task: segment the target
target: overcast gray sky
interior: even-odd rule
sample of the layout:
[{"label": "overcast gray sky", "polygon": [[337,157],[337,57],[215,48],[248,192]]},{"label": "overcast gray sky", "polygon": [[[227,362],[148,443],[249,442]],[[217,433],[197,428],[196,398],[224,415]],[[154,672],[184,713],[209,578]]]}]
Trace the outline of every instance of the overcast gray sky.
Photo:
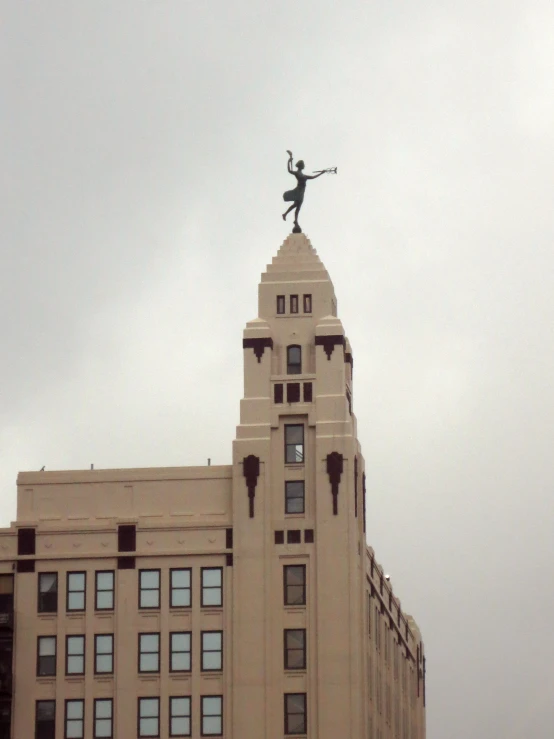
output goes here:
[{"label": "overcast gray sky", "polygon": [[301,223],[334,280],[339,307],[355,355],[355,408],[368,468],[368,536],[405,606],[422,627],[428,658],[428,739],[551,739],[554,735],[554,536],[554,353],[553,349],[554,7],[551,0],[359,1],[152,0],[0,0],[1,367],[0,440],[0,524],[15,519],[15,481],[18,470],[204,464],[229,462],[242,389],[241,331],[256,314],[258,278],[289,230],[281,219],[283,190],[290,188],[285,148],[304,158],[309,169],[337,165],[340,174],[319,179],[308,191]]}]

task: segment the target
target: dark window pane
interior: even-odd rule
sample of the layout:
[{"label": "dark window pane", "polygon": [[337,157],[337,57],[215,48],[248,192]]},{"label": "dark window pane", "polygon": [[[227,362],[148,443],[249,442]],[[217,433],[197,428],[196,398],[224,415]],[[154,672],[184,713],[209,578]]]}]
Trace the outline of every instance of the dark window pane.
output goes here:
[{"label": "dark window pane", "polygon": [[277,297],[277,314],[284,314],[285,312],[285,296],[281,295],[280,295],[278,296]]},{"label": "dark window pane", "polygon": [[131,552],[136,550],[136,525],[132,524],[133,525],[118,525],[118,552]]},{"label": "dark window pane", "polygon": [[304,513],[304,481],[285,481],[285,512],[289,514],[294,513]]},{"label": "dark window pane", "polygon": [[276,544],[283,544],[284,542],[284,531],[282,530],[276,530],[274,535],[275,543]]},{"label": "dark window pane", "polygon": [[274,386],[274,403],[279,404],[283,403],[284,396],[283,393],[283,384],[281,383],[276,383]]},{"label": "dark window pane", "polygon": [[306,710],[306,694],[301,693],[295,694],[285,694],[285,734],[303,734],[307,733]]},{"label": "dark window pane", "polygon": [[303,384],[304,402],[310,402],[310,404],[313,400],[313,386],[311,382],[308,382]]},{"label": "dark window pane", "polygon": [[287,403],[293,403],[300,402],[300,383],[287,383]]},{"label": "dark window pane", "polygon": [[296,345],[291,346],[287,347],[287,374],[300,374],[302,370],[301,367],[301,347]]},{"label": "dark window pane", "polygon": [[285,462],[290,464],[299,463],[303,463],[304,459],[304,425],[287,425],[285,428]]},{"label": "dark window pane", "polygon": [[290,312],[294,314],[298,313],[298,295],[291,295],[290,298]]},{"label": "dark window pane", "polygon": [[36,533],[34,528],[20,528],[18,531],[18,555],[34,555],[36,552]]},{"label": "dark window pane", "polygon": [[57,573],[39,573],[39,585],[38,608],[38,612],[45,613],[53,613],[57,612],[58,604],[58,578]]},{"label": "dark window pane", "polygon": [[285,605],[304,605],[306,602],[306,570],[304,565],[289,565],[284,567],[284,597]]},{"label": "dark window pane", "polygon": [[295,629],[293,630],[285,630],[285,669],[305,669],[306,665],[306,629]]},{"label": "dark window pane", "polygon": [[312,311],[312,298],[311,294],[304,294],[303,299],[303,309],[305,313],[311,313]]},{"label": "dark window pane", "polygon": [[314,541],[314,530],[312,529],[306,529],[304,533],[304,539],[305,543],[313,543]]}]

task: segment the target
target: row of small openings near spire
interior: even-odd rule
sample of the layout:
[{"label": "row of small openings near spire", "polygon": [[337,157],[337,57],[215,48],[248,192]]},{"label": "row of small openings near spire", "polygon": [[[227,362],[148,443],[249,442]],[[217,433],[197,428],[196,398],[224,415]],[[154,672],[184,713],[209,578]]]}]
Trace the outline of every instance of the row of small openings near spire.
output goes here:
[{"label": "row of small openings near spire", "polygon": [[[289,299],[289,314],[299,314],[299,294],[288,295]],[[285,295],[278,295],[276,299],[276,312],[278,315],[282,315],[286,314],[286,308],[287,300]],[[303,314],[312,314],[312,294],[304,294],[302,303],[303,305]]]}]

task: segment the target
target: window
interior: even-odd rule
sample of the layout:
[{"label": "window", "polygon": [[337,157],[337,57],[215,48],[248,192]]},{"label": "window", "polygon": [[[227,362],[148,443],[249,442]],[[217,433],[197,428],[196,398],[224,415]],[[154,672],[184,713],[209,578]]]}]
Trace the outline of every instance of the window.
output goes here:
[{"label": "window", "polygon": [[169,737],[186,737],[191,735],[191,698],[187,696],[181,697],[170,696],[169,721]]},{"label": "window", "polygon": [[287,347],[287,374],[299,374],[302,372],[301,363],[301,347],[297,345],[292,345]]},{"label": "window", "polygon": [[292,544],[301,543],[301,532],[299,529],[287,530],[287,543]]},{"label": "window", "polygon": [[94,739],[112,739],[113,735],[113,700],[109,698],[107,699],[95,699],[94,704]]},{"label": "window", "polygon": [[304,462],[304,425],[285,425],[285,463],[289,464],[302,463]]},{"label": "window", "polygon": [[285,695],[285,734],[288,735],[307,734],[306,697],[306,693],[290,693]]},{"label": "window", "polygon": [[312,529],[305,529],[304,534],[304,542],[307,543],[314,543],[314,530]]},{"label": "window", "polygon": [[300,402],[300,383],[287,383],[287,403],[293,403]]},{"label": "window", "polygon": [[290,313],[295,314],[299,313],[298,312],[298,295],[291,295],[290,298]]},{"label": "window", "polygon": [[159,737],[159,724],[160,698],[138,698],[138,737]]},{"label": "window", "polygon": [[55,700],[40,700],[36,702],[35,727],[35,739],[55,739]]},{"label": "window", "polygon": [[277,314],[284,314],[285,312],[285,296],[283,295],[278,295],[277,298]]},{"label": "window", "polygon": [[312,311],[312,298],[311,294],[304,294],[303,297],[303,307],[304,313],[311,313]]},{"label": "window", "polygon": [[58,577],[57,573],[39,573],[38,578],[38,613],[56,613],[58,608]]},{"label": "window", "polygon": [[286,670],[301,669],[306,669],[306,629],[286,629],[284,632],[284,667]]},{"label": "window", "polygon": [[191,670],[191,632],[172,632],[170,635],[170,672],[187,672]]},{"label": "window", "polygon": [[284,568],[284,605],[306,605],[306,569],[305,565],[286,565]]},{"label": "window", "polygon": [[284,542],[284,531],[282,530],[276,530],[274,533],[274,540],[275,544],[283,544]]},{"label": "window", "polygon": [[191,607],[191,569],[170,569],[170,607]]},{"label": "window", "polygon": [[202,656],[202,671],[222,671],[223,654],[222,650],[223,646],[223,631],[203,631],[201,634]]},{"label": "window", "polygon": [[118,552],[132,552],[136,550],[136,525],[133,524],[129,525],[118,525]]},{"label": "window", "polygon": [[39,636],[37,644],[37,676],[52,676],[56,675],[56,636]]},{"label": "window", "polygon": [[114,610],[114,586],[115,580],[114,575],[114,571],[97,571],[95,574],[95,610]]},{"label": "window", "polygon": [[283,384],[281,383],[276,383],[274,386],[274,402],[275,404],[279,404],[283,403]]},{"label": "window", "polygon": [[303,398],[304,402],[309,403],[313,402],[313,386],[311,382],[307,382],[303,384],[303,393],[304,397]]},{"label": "window", "polygon": [[86,572],[69,572],[67,575],[67,588],[66,611],[84,611],[86,604]]},{"label": "window", "polygon": [[139,672],[159,672],[160,666],[160,633],[143,633],[139,635]]},{"label": "window", "polygon": [[94,638],[95,668],[95,674],[109,674],[113,673],[113,666],[114,638],[113,634],[96,634]]},{"label": "window", "polygon": [[222,722],[223,700],[222,696],[201,696],[201,736],[218,736],[222,735]]},{"label": "window", "polygon": [[202,584],[201,597],[201,607],[216,606],[222,606],[222,568],[201,568],[201,575]]},{"label": "window", "polygon": [[156,609],[160,607],[160,570],[139,570],[139,608],[143,609],[152,608]]},{"label": "window", "polygon": [[84,700],[80,699],[76,700],[66,700],[65,705],[65,735],[66,739],[83,739],[84,735]]},{"label": "window", "polygon": [[285,513],[289,514],[298,513],[304,513],[304,481],[285,481]]},{"label": "window", "polygon": [[83,634],[78,636],[66,636],[66,675],[82,675],[85,671],[85,638]]},{"label": "window", "polygon": [[36,532],[34,528],[20,528],[18,531],[18,549],[17,551],[18,555],[34,555],[36,552]]}]

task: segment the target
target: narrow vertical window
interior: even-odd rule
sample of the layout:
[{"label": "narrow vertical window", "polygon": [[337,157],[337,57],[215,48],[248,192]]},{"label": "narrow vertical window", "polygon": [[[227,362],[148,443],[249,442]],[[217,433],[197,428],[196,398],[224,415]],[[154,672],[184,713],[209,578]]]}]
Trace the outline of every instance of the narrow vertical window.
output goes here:
[{"label": "narrow vertical window", "polygon": [[56,613],[58,609],[58,577],[57,573],[39,573],[38,578],[38,613]]},{"label": "narrow vertical window", "polygon": [[95,610],[114,610],[114,584],[115,582],[114,571],[97,571],[95,574]]},{"label": "narrow vertical window", "polygon": [[284,632],[284,668],[287,670],[302,669],[306,668],[306,629],[286,629]]},{"label": "narrow vertical window", "polygon": [[66,636],[66,675],[82,675],[85,671],[85,639],[84,635],[80,635],[76,636]]},{"label": "narrow vertical window", "polygon": [[56,636],[39,636],[37,643],[37,676],[52,676],[56,675]]},{"label": "narrow vertical window", "polygon": [[74,700],[66,700],[65,705],[65,737],[68,739],[83,739],[84,735],[84,700],[80,699],[76,699]]},{"label": "narrow vertical window", "polygon": [[118,525],[118,552],[132,552],[136,550],[136,525],[132,524],[128,525]]},{"label": "narrow vertical window", "polygon": [[223,732],[223,696],[201,696],[201,736],[220,736]]},{"label": "narrow vertical window", "polygon": [[69,611],[84,611],[86,606],[86,572],[69,572],[67,575],[67,587],[66,610]]},{"label": "narrow vertical window", "polygon": [[94,739],[113,739],[113,699],[110,698],[106,699],[95,699],[94,704]]},{"label": "narrow vertical window", "polygon": [[143,633],[139,635],[139,672],[160,672],[160,633]]},{"label": "narrow vertical window", "polygon": [[113,674],[114,638],[113,634],[97,634],[94,638],[95,668],[95,674]]},{"label": "narrow vertical window", "polygon": [[55,700],[40,700],[36,701],[35,716],[35,739],[55,739],[56,730],[55,723]]},{"label": "narrow vertical window", "polygon": [[170,607],[175,608],[187,608],[191,607],[191,569],[170,569]]},{"label": "narrow vertical window", "polygon": [[284,314],[285,312],[285,296],[283,295],[278,295],[277,298],[277,314]]},{"label": "narrow vertical window", "polygon": [[304,402],[309,403],[313,402],[313,386],[311,382],[305,382],[307,383],[303,383],[303,391],[304,399],[303,397]]},{"label": "narrow vertical window", "polygon": [[301,347],[298,345],[291,345],[287,347],[287,374],[301,374],[302,370],[301,351]]},{"label": "narrow vertical window", "polygon": [[191,736],[191,700],[190,696],[179,697],[174,696],[170,697],[169,722],[169,737],[186,737]]},{"label": "narrow vertical window", "polygon": [[159,723],[160,705],[160,698],[138,698],[138,735],[140,738],[147,737],[159,737],[160,729]]},{"label": "narrow vertical window", "polygon": [[275,404],[279,404],[283,403],[284,396],[283,389],[283,384],[281,383],[278,383],[274,384],[274,402]]},{"label": "narrow vertical window", "polygon": [[170,672],[190,672],[191,668],[191,632],[172,632],[170,635]]},{"label": "narrow vertical window", "polygon": [[305,500],[304,481],[285,481],[285,513],[289,514],[300,513],[304,513],[305,507]]},{"label": "narrow vertical window", "polygon": [[201,607],[222,606],[223,595],[222,588],[222,568],[201,568],[201,581],[202,585],[201,592]]},{"label": "narrow vertical window", "polygon": [[304,294],[303,297],[303,307],[304,313],[311,313],[312,311],[312,298],[311,294]]},{"label": "narrow vertical window", "polygon": [[298,464],[304,462],[304,425],[285,425],[285,463],[290,464]]},{"label": "narrow vertical window", "polygon": [[223,666],[223,631],[204,631],[201,633],[202,655],[202,671],[221,671]]},{"label": "narrow vertical window", "polygon": [[298,312],[298,295],[291,295],[290,298],[290,313],[293,314],[297,314]]},{"label": "narrow vertical window", "polygon": [[144,609],[158,609],[160,606],[160,570],[139,570],[139,608]]},{"label": "narrow vertical window", "polygon": [[307,728],[306,693],[290,693],[285,695],[285,734],[290,735],[307,734]]},{"label": "narrow vertical window", "polygon": [[286,565],[284,568],[284,605],[306,605],[306,569],[305,565]]}]

